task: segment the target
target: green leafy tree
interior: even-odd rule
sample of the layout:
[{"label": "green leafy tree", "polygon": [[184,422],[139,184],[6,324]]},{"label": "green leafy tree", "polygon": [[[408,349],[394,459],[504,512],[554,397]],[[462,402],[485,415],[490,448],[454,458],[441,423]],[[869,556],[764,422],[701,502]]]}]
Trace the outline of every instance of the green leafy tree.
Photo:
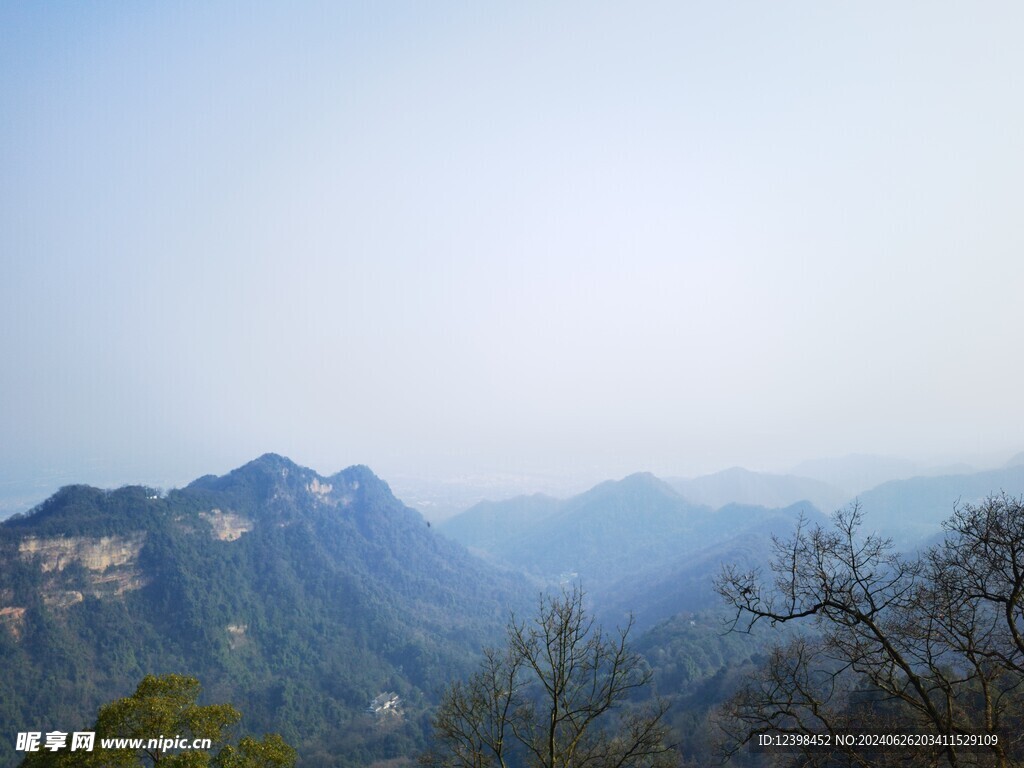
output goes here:
[{"label": "green leafy tree", "polygon": [[225,746],[213,762],[214,768],[278,768],[295,765],[296,752],[279,734],[266,734],[263,739],[258,741],[250,737],[243,737],[237,747]]},{"label": "green leafy tree", "polygon": [[662,722],[667,706],[661,701],[645,706],[627,706],[629,699],[643,690],[651,682],[651,672],[640,656],[629,650],[627,639],[632,623],[612,634],[605,633],[584,610],[582,590],[575,588],[555,598],[542,597],[537,617],[526,623],[513,618],[507,627],[507,645],[503,650],[487,649],[479,671],[466,681],[455,682],[446,690],[434,720],[436,748],[420,761],[438,768],[482,768],[524,766],[535,768],[653,768],[674,763],[672,748],[665,743],[666,729]]},{"label": "green leafy tree", "polygon": [[[95,741],[93,750],[65,750],[32,752],[22,764],[23,768],[136,768],[140,766],[158,766],[162,768],[293,768],[296,758],[296,752],[276,734],[267,734],[259,741],[249,737],[242,738],[237,747],[227,744],[230,728],[240,721],[241,714],[230,704],[199,705],[200,684],[195,678],[174,674],[159,676],[148,675],[141,681],[133,695],[115,701],[101,707],[94,727]],[[151,747],[150,739],[181,739],[190,744],[208,739],[209,749],[164,749],[160,742]],[[103,739],[140,740],[141,746],[102,747]]]}]

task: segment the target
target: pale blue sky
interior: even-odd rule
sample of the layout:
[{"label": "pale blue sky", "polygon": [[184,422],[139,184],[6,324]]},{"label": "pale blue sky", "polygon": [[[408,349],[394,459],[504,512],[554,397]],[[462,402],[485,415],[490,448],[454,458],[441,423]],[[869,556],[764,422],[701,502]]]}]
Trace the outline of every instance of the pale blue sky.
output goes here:
[{"label": "pale blue sky", "polygon": [[1019,4],[930,2],[487,3],[4,3],[0,12],[0,483],[48,475],[90,482],[183,482],[274,450],[325,472],[364,462],[381,474],[542,469],[601,478],[643,469],[680,476],[735,465],[778,470],[807,457],[869,452],[922,458],[1020,450],[1024,445],[1024,329],[1024,92],[1024,11]]}]

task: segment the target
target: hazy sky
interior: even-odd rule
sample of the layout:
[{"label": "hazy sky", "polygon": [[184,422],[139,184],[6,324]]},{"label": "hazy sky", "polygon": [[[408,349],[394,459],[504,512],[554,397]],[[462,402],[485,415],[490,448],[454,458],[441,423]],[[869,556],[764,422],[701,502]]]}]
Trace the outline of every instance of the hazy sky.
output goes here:
[{"label": "hazy sky", "polygon": [[0,483],[50,475],[90,482],[183,482],[275,450],[325,473],[363,462],[382,474],[500,470],[619,475],[643,469],[680,476],[735,465],[779,469],[808,457],[864,452],[922,457],[1024,449],[1024,6],[1016,2],[392,3],[204,2],[0,4]]}]

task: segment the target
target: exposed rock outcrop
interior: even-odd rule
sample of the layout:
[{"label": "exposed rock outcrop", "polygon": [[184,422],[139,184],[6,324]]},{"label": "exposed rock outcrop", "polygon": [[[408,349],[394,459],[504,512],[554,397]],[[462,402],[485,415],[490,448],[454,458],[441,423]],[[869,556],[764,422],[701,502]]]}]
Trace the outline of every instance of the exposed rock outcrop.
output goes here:
[{"label": "exposed rock outcrop", "polygon": [[200,517],[209,522],[213,530],[215,538],[222,541],[234,541],[253,529],[253,522],[249,519],[231,511],[225,511],[215,508],[207,512],[201,512]]}]

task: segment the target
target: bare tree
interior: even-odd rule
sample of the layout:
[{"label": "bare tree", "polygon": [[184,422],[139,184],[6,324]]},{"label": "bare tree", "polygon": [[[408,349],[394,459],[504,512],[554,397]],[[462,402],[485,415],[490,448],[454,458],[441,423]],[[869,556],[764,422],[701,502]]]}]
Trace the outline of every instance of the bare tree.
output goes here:
[{"label": "bare tree", "polygon": [[667,707],[661,701],[644,706],[627,701],[650,683],[651,673],[642,658],[628,649],[627,640],[633,622],[612,634],[605,633],[585,611],[583,591],[575,587],[558,597],[541,597],[537,616],[526,622],[513,617],[507,627],[507,645],[503,650],[486,649],[480,669],[467,681],[453,683],[444,694],[434,722],[437,747],[425,762],[458,768],[520,768],[659,768],[673,764],[672,748],[665,744],[666,728],[662,722]]},{"label": "bare tree", "polygon": [[[861,536],[862,514],[857,506],[836,513],[831,530],[800,524],[791,539],[775,540],[771,583],[765,584],[760,572],[725,568],[717,582],[718,590],[735,609],[734,627],[748,630],[760,620],[774,624],[804,620],[809,633],[774,651],[764,669],[731,703],[734,750],[760,733],[826,734],[840,732],[915,734],[940,737],[936,743],[866,756],[861,745],[839,746],[847,764],[877,765],[910,761],[917,765],[1011,765],[1018,751],[1024,645],[1021,632],[1024,589],[1024,511],[1020,501],[994,496],[978,507],[965,505],[948,521],[945,542],[912,559],[897,554],[889,541],[872,534]],[[807,764],[826,764],[836,756],[816,747],[805,750]],[[963,737],[997,735],[997,742],[963,748]]]}]

